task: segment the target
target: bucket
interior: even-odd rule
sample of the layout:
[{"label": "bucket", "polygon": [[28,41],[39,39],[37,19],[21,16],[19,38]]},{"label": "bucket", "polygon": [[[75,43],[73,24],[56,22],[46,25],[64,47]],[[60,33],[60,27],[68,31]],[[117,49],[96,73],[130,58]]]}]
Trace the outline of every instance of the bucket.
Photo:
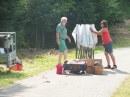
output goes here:
[{"label": "bucket", "polygon": [[56,66],[56,74],[62,74],[63,65],[59,64]]},{"label": "bucket", "polygon": [[15,65],[10,67],[9,70],[13,70],[18,71],[22,70],[22,64],[15,64]]},{"label": "bucket", "polygon": [[16,70],[18,71],[22,70],[22,64],[16,64]]}]

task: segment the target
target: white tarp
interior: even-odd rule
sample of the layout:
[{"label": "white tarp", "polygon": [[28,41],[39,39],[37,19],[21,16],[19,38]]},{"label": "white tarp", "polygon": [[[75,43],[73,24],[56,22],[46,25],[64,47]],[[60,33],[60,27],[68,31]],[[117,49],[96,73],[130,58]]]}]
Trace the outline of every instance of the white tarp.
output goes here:
[{"label": "white tarp", "polygon": [[[84,47],[94,48],[92,49],[94,49],[97,42],[98,42],[97,35],[91,32],[90,32],[89,28],[91,27],[94,31],[97,31],[94,25],[95,24],[88,25],[90,24],[81,24],[83,25],[76,24],[76,26],[73,31],[72,34],[72,35],[74,39],[75,43],[77,43],[77,47],[80,48],[80,45]],[[76,38],[77,36],[77,40]]]}]

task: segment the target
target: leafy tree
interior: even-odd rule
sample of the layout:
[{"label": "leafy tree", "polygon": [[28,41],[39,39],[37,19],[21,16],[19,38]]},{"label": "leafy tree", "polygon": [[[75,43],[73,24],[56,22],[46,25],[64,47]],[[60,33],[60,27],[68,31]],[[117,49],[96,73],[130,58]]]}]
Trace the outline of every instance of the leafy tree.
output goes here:
[{"label": "leafy tree", "polygon": [[8,31],[10,32],[15,31],[17,34],[17,44],[18,48],[44,48],[42,49],[49,48],[53,48],[58,46],[56,46],[55,35],[56,31],[55,30],[57,25],[60,21],[61,16],[66,16],[68,19],[67,27],[69,36],[72,38],[71,33],[76,25],[77,24],[88,24],[95,23],[98,28],[99,28],[99,24],[102,19],[104,19],[108,20],[110,26],[111,25],[112,25],[123,20],[122,11],[120,5],[122,3],[129,2],[129,0],[1,0],[0,3],[0,31],[4,31],[4,32]]}]

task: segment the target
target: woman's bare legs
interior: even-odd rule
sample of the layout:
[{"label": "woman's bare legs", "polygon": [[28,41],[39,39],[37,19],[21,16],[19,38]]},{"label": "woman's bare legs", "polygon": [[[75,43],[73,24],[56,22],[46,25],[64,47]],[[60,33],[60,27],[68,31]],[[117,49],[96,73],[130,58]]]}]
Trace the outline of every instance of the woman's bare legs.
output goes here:
[{"label": "woman's bare legs", "polygon": [[112,69],[118,68],[117,67],[115,59],[115,55],[114,57],[113,53],[109,53],[110,56],[113,62],[113,66]]},{"label": "woman's bare legs", "polygon": [[113,53],[109,53],[110,56],[112,60],[114,66],[115,64],[116,66],[115,55],[114,57]]},{"label": "woman's bare legs", "polygon": [[105,54],[108,66],[109,64],[110,66],[110,60],[109,55],[106,51],[104,54]]}]

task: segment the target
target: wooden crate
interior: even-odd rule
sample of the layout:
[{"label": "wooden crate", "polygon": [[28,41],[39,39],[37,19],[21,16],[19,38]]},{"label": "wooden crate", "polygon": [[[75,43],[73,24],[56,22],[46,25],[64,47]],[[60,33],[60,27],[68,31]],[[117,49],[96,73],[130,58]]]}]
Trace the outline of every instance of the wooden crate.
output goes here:
[{"label": "wooden crate", "polygon": [[94,66],[94,74],[98,75],[102,75],[103,73],[103,66]]},{"label": "wooden crate", "polygon": [[95,61],[96,62],[100,62],[101,66],[102,64],[102,59],[88,59],[86,60],[87,66],[94,66]]},{"label": "wooden crate", "polygon": [[94,74],[94,67],[92,66],[87,66],[87,68],[86,73],[93,74]]}]

